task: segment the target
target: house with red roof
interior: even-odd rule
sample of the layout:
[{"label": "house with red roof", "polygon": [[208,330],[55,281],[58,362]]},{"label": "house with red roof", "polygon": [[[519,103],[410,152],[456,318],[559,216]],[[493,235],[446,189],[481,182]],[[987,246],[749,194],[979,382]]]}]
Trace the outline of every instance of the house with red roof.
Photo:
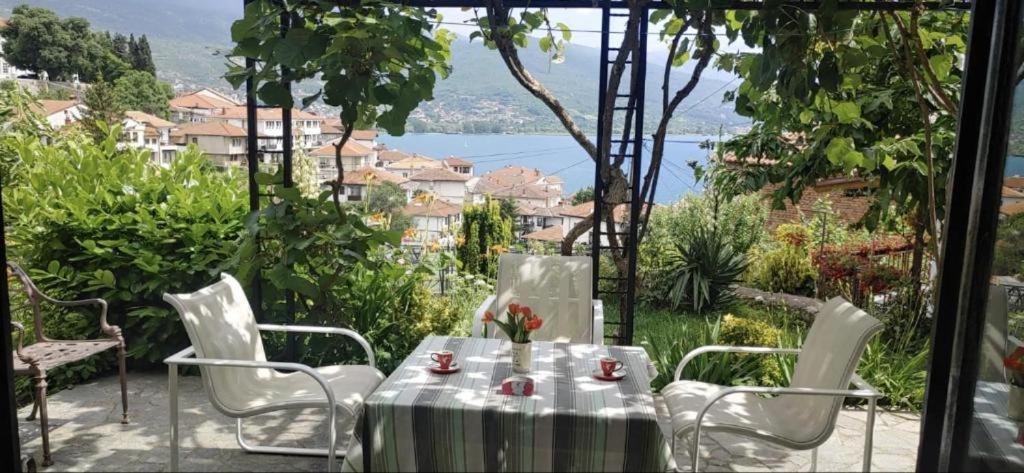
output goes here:
[{"label": "house with red roof", "polygon": [[[359,169],[373,167],[376,163],[376,150],[350,138],[341,149],[341,158],[343,169],[346,173]],[[336,157],[336,145],[340,142],[340,138],[308,152],[310,156],[316,160],[319,171],[319,178],[321,182],[337,180],[338,172]]]},{"label": "house with red roof", "polygon": [[535,207],[555,207],[561,204],[563,180],[556,176],[546,176],[540,170],[510,165],[503,168],[488,172],[472,182],[470,192],[473,203],[482,203],[487,196],[498,199],[511,199],[521,206]]},{"label": "house with red roof", "polygon": [[211,116],[221,113],[227,108],[244,106],[239,102],[225,94],[209,88],[205,88],[178,96],[169,101],[171,120],[180,123],[199,123],[209,121]]},{"label": "house with red roof", "polygon": [[241,166],[246,163],[246,131],[230,124],[218,121],[193,123],[171,131],[171,139],[173,143],[183,146],[195,146],[204,152],[207,157],[215,164],[220,167]]},{"label": "house with red roof", "polygon": [[445,168],[425,168],[411,175],[405,187],[414,193],[426,192],[434,195],[436,199],[450,203],[460,205],[464,202],[468,188],[467,183],[470,179],[470,175],[454,172]]}]

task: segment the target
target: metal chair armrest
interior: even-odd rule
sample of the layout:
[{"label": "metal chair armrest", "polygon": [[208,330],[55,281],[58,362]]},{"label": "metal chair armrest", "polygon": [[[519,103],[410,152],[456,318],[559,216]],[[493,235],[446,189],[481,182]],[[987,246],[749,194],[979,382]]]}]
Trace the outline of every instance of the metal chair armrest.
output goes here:
[{"label": "metal chair armrest", "polygon": [[23,343],[25,335],[25,329],[23,325],[19,322],[11,321],[11,326],[18,332],[18,336],[16,348],[16,353],[19,358],[23,357],[22,351],[23,349]]},{"label": "metal chair armrest", "polygon": [[852,377],[851,382],[859,391],[869,391],[875,393],[875,398],[880,398],[885,396],[875,387],[862,378],[858,373],[854,373]]},{"label": "metal chair armrest", "polygon": [[474,313],[472,324],[471,335],[473,337],[482,337],[484,324],[482,320],[485,313],[490,310],[494,310],[494,306],[496,302],[496,295],[489,295],[483,302]]},{"label": "metal chair armrest", "polygon": [[92,305],[96,305],[100,306],[100,327],[102,332],[110,337],[115,338],[121,335],[120,327],[109,325],[107,318],[108,316],[108,304],[104,299],[98,298],[93,298],[89,299],[68,301],[55,299],[37,291],[37,294],[45,301],[60,307],[74,307]]},{"label": "metal chair armrest", "polygon": [[369,366],[376,367],[375,356],[372,347],[366,339],[357,332],[349,329],[332,327],[289,325],[265,324],[258,324],[257,328],[263,331],[292,332],[295,333],[313,333],[343,335],[353,339],[362,347],[367,356]]},{"label": "metal chair armrest", "polygon": [[783,348],[761,347],[728,346],[720,345],[708,345],[693,350],[686,354],[680,362],[675,371],[674,378],[674,382],[680,379],[684,369],[687,364],[697,357],[706,353],[721,352],[761,354],[799,354],[801,349]]},{"label": "metal chair armrest", "polygon": [[592,302],[593,322],[592,335],[593,341],[592,343],[596,345],[604,345],[604,322],[603,301],[600,299],[593,299]]}]

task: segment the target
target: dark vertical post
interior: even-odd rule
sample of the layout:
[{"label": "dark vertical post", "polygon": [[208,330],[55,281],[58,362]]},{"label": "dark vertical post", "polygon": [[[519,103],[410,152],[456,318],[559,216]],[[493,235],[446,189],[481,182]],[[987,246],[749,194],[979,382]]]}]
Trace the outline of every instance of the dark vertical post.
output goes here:
[{"label": "dark vertical post", "polygon": [[[246,150],[248,177],[248,185],[250,212],[258,212],[260,205],[260,189],[255,176],[259,171],[259,163],[257,121],[257,107],[258,103],[255,88],[255,79],[250,76],[246,81]],[[250,290],[250,297],[256,303],[252,304],[255,317],[261,322],[267,322],[263,317],[262,276],[262,271],[257,268]],[[257,66],[254,58],[245,57],[245,67],[251,71]],[[243,0],[243,8],[254,1],[255,0]]]},{"label": "dark vertical post", "polygon": [[2,432],[1,438],[8,439],[0,442],[0,466],[4,471],[21,472],[20,443],[18,425],[17,410],[14,386],[13,362],[11,354],[15,351],[12,346],[11,319],[6,272],[7,263],[6,252],[5,225],[2,204],[2,196],[0,196],[0,267],[4,273],[0,280],[0,340],[0,357],[2,365],[2,375],[3,383],[0,399],[3,405],[0,409],[0,421]]},{"label": "dark vertical post", "polygon": [[[282,163],[283,187],[289,188],[294,186],[293,177],[293,140],[292,107],[281,107],[282,127]],[[289,360],[296,360],[298,342],[296,334],[290,333],[287,338],[285,350],[285,357]],[[284,293],[286,304],[287,318],[291,323],[295,323],[295,294],[289,290]],[[291,19],[286,5],[282,3],[284,10],[281,15],[281,37],[287,35]],[[290,70],[286,67],[282,66],[280,71],[283,84],[286,90],[291,94],[291,85],[289,77]]]},{"label": "dark vertical post", "polygon": [[608,59],[609,48],[610,10],[606,3],[602,8],[601,41],[599,67],[599,82],[596,145],[598,150],[595,165],[594,196],[592,217],[594,222],[591,232],[592,280],[592,292],[595,298],[598,297],[600,271],[601,235],[600,230],[602,219],[600,202],[603,202],[604,186],[602,171],[606,158],[603,145],[605,139],[604,132],[604,113],[608,92]]},{"label": "dark vertical post", "polygon": [[643,8],[640,17],[637,48],[632,66],[636,68],[636,83],[632,88],[632,92],[635,96],[635,115],[633,153],[630,174],[630,203],[628,244],[625,251],[627,258],[626,304],[624,313],[620,314],[625,344],[632,345],[636,299],[636,279],[639,244],[639,227],[643,206],[640,196],[643,169],[642,161],[644,138],[644,110],[646,74],[648,26],[649,9]]},{"label": "dark vertical post", "polygon": [[967,468],[981,332],[984,327],[991,269],[1010,123],[1016,75],[1014,63],[1021,18],[1021,4],[1015,0],[973,2],[953,166],[948,181],[946,220],[942,233],[944,239],[940,253],[941,269],[936,284],[935,314],[932,328],[925,402],[917,463],[918,471],[956,471]]}]

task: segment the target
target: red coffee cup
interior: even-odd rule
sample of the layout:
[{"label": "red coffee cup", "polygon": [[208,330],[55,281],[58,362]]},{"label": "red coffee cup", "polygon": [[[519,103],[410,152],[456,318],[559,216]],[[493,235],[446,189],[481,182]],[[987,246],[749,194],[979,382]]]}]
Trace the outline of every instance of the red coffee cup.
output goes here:
[{"label": "red coffee cup", "polygon": [[452,363],[454,356],[454,352],[445,350],[443,351],[439,351],[431,354],[431,359],[439,364],[439,367],[443,370],[449,369]]},{"label": "red coffee cup", "polygon": [[623,363],[615,358],[611,357],[603,357],[599,360],[600,368],[606,377],[612,376],[614,372],[619,370],[623,367]]}]

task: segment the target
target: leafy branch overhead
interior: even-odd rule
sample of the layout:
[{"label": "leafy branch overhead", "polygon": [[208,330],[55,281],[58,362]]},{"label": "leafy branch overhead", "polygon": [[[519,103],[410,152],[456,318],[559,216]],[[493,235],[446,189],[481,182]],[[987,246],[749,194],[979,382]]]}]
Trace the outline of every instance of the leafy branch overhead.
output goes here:
[{"label": "leafy branch overhead", "polygon": [[[409,114],[423,101],[432,99],[436,80],[449,74],[450,44],[453,34],[432,24],[440,17],[433,11],[407,7],[390,1],[368,0],[342,7],[335,1],[305,0],[290,2],[286,11],[279,2],[260,0],[247,5],[243,18],[232,24],[233,56],[257,58],[257,65],[251,69],[233,63],[225,77],[237,88],[249,77],[255,80],[259,99],[270,106],[293,107],[293,98],[284,83],[318,79],[322,85],[315,94],[302,98],[303,107],[321,98],[325,104],[339,107],[344,123],[380,126],[390,134],[401,135]],[[288,23],[287,33],[282,36],[282,20]]]}]

